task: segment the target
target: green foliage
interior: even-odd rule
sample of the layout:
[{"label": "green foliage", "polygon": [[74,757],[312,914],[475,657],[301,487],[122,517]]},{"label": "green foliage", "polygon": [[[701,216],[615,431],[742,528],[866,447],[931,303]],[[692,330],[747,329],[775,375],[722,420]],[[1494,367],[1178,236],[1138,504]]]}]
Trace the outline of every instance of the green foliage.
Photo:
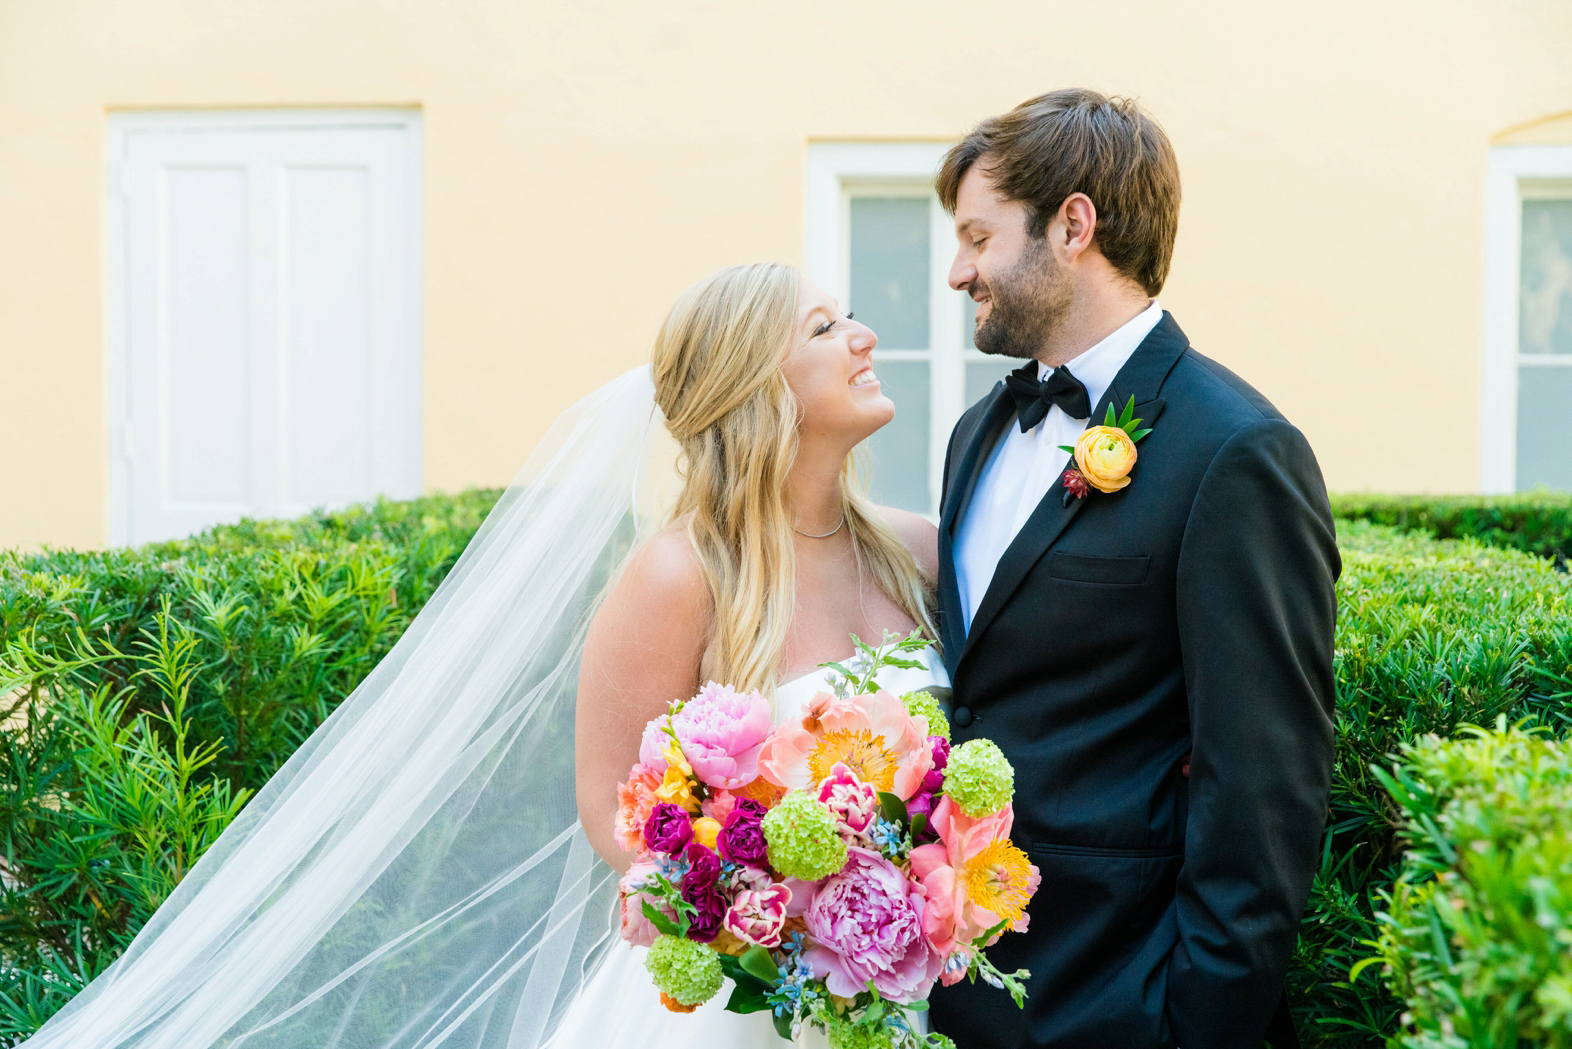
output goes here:
[{"label": "green foliage", "polygon": [[499,493],[473,490],[459,496],[381,503],[286,522],[254,521],[216,528],[194,539],[102,552],[0,553],[0,868],[0,1045],[28,1035],[117,956],[246,801],[388,651],[461,552]]},{"label": "green foliage", "polygon": [[[243,803],[384,655],[456,559],[498,493],[470,492],[458,497],[386,503],[286,522],[245,522],[186,541],[96,553],[0,554],[0,846],[0,1045],[31,1031],[112,960]],[[1355,521],[1339,527],[1345,570],[1339,586],[1337,753],[1329,831],[1289,980],[1306,1044],[1337,1049],[1374,1049],[1396,1030],[1403,1005],[1371,968],[1349,975],[1383,933],[1377,913],[1401,870],[1403,812],[1371,766],[1388,767],[1403,745],[1431,734],[1453,738],[1465,724],[1530,723],[1559,738],[1572,732],[1572,583],[1547,560],[1474,542],[1443,542]]]},{"label": "green foliage", "polygon": [[1572,696],[1572,582],[1545,560],[1468,541],[1439,542],[1358,522],[1341,525],[1338,536],[1345,565],[1338,589],[1336,754],[1328,835],[1289,979],[1300,1028],[1308,1044],[1346,1049],[1381,1046],[1396,1027],[1401,1004],[1368,968],[1351,981],[1350,973],[1379,935],[1379,894],[1394,885],[1401,863],[1401,812],[1371,766],[1386,766],[1404,744],[1428,735],[1454,737],[1466,724],[1492,724],[1500,717],[1540,725],[1559,737],[1569,731],[1568,701]]},{"label": "green foliage", "polygon": [[1457,495],[1453,496],[1349,494],[1332,497],[1333,515],[1343,519],[1363,520],[1408,531],[1420,531],[1437,538],[1473,538],[1494,546],[1520,550],[1553,559],[1563,566],[1572,555],[1572,494],[1542,490],[1501,496]]},{"label": "green foliage", "polygon": [[1402,810],[1408,852],[1383,923],[1376,962],[1384,962],[1389,982],[1406,1003],[1402,1033],[1390,1043],[1402,1049],[1513,1049],[1526,1044],[1553,1049],[1572,1046],[1572,746],[1506,726],[1503,719],[1494,731],[1472,730],[1464,738],[1448,742],[1428,736],[1404,748],[1404,762],[1382,780]]}]

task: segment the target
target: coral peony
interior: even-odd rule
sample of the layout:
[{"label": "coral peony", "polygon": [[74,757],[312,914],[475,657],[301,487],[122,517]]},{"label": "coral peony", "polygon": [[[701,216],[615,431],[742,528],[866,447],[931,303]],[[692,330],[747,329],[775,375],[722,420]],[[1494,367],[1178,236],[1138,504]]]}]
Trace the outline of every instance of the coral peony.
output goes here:
[{"label": "coral peony", "polygon": [[908,881],[901,871],[878,853],[853,847],[843,869],[820,884],[804,916],[813,942],[803,955],[832,994],[853,998],[871,984],[885,999],[907,1004],[925,998],[943,968],[943,956],[932,951],[923,929],[924,890]]},{"label": "coral peony", "polygon": [[731,687],[710,682],[672,717],[672,727],[681,743],[683,752],[698,779],[712,788],[730,789],[740,787],[757,777],[759,752],[772,727],[772,710],[769,701],[757,692],[739,693]]},{"label": "coral peony", "polygon": [[773,884],[763,890],[744,890],[738,893],[724,919],[724,928],[743,941],[773,949],[780,946],[792,895],[788,887],[781,884]]},{"label": "coral peony", "polygon": [[896,696],[882,691],[845,700],[822,697],[813,703],[800,725],[783,724],[771,735],[758,759],[761,775],[786,789],[816,789],[837,763],[844,764],[857,779],[906,800],[918,790],[932,765],[932,751],[919,725]]},{"label": "coral peony", "polygon": [[662,773],[641,763],[631,768],[628,780],[617,787],[618,807],[614,824],[614,837],[619,847],[625,851],[637,853],[645,847],[643,828],[656,803],[655,791],[660,785]]},{"label": "coral peony", "polygon": [[844,763],[836,763],[829,775],[820,783],[818,797],[839,820],[841,837],[850,844],[860,841],[879,812],[878,793],[872,786],[857,779]]},{"label": "coral peony", "polygon": [[929,943],[941,956],[972,945],[977,938],[1003,921],[1014,931],[1025,931],[1029,920],[1024,910],[1039,885],[1040,874],[1023,852],[1009,841],[1014,809],[1008,805],[990,816],[974,819],[963,814],[948,795],[940,801],[933,814],[933,823],[942,841],[913,849],[910,856],[912,874],[923,882],[928,901],[923,916],[923,927]]}]

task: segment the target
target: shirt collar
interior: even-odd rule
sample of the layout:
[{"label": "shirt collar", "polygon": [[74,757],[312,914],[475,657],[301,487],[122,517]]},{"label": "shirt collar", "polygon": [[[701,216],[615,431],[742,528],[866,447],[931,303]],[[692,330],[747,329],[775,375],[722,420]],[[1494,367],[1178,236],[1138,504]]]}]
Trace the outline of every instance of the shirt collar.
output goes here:
[{"label": "shirt collar", "polygon": [[[1065,364],[1071,372],[1085,387],[1094,412],[1120,370],[1162,318],[1162,307],[1154,298],[1147,308],[1096,344]],[[1039,379],[1048,377],[1054,370],[1039,363]]]}]

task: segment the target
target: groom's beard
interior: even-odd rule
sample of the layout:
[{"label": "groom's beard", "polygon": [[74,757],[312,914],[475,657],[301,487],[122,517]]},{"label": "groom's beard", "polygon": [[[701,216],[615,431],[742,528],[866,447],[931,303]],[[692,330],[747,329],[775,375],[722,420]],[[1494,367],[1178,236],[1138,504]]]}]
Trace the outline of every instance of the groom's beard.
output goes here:
[{"label": "groom's beard", "polygon": [[1045,240],[1031,239],[1027,250],[1010,271],[991,282],[975,281],[970,290],[987,294],[992,303],[987,319],[974,331],[974,345],[983,353],[1021,359],[1034,358],[1046,343],[1049,337],[1063,322],[1069,310],[1070,294],[1067,279],[1054,260]]}]

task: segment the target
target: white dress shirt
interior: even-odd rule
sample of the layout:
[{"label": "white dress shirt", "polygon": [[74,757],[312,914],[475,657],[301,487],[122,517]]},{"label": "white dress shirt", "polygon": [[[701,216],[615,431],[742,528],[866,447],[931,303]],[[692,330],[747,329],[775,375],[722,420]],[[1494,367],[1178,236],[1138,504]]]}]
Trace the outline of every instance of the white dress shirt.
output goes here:
[{"label": "white dress shirt", "polygon": [[[979,478],[970,503],[959,525],[954,551],[959,594],[968,633],[1000,558],[1067,465],[1071,456],[1059,446],[1073,445],[1090,420],[1072,418],[1055,404],[1040,423],[1024,434],[1013,417],[1004,436],[997,442]],[[1161,307],[1154,299],[1144,311],[1065,365],[1086,388],[1093,413],[1121,368],[1162,317]],[[1054,370],[1039,363],[1039,378],[1047,378]]]}]

